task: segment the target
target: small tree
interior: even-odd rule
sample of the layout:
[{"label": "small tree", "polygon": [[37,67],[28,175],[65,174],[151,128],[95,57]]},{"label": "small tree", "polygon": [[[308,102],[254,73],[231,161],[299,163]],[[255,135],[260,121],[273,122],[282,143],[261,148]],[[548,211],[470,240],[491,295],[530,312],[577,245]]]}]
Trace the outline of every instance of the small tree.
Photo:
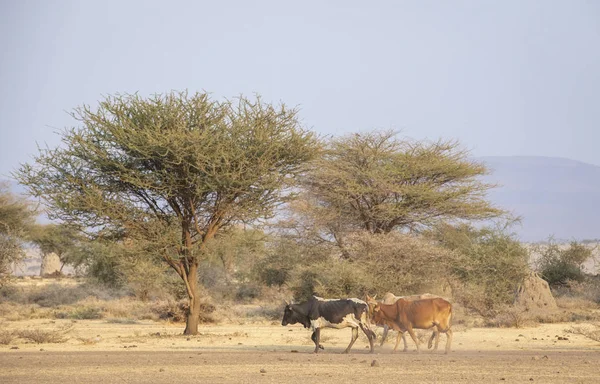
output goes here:
[{"label": "small tree", "polygon": [[16,196],[10,192],[7,183],[0,183],[0,285],[4,284],[11,273],[11,266],[20,261],[24,255],[22,247],[23,240],[29,230],[33,224],[35,212],[25,200]]},{"label": "small tree", "polygon": [[551,287],[565,286],[569,284],[569,281],[582,281],[584,278],[583,265],[592,255],[592,249],[584,245],[574,241],[570,243],[568,247],[563,247],[550,238],[548,244],[540,245],[536,247],[535,251],[540,255],[536,262],[536,266],[542,278],[548,282]]},{"label": "small tree", "polygon": [[344,250],[344,232],[363,230],[376,234],[387,233],[396,230],[413,231],[428,227],[445,220],[474,220],[487,219],[500,216],[504,212],[494,207],[485,199],[486,192],[494,186],[481,181],[481,176],[487,173],[485,166],[467,158],[468,154],[455,141],[441,141],[430,143],[398,139],[395,132],[374,132],[363,134],[355,134],[331,140],[324,156],[315,161],[310,171],[302,181],[307,191],[305,205],[297,205],[297,211],[313,225],[303,225],[313,231],[316,225],[320,237],[332,239]]},{"label": "small tree", "polygon": [[315,135],[301,128],[297,118],[297,111],[241,97],[236,102],[211,100],[207,94],[170,93],[145,99],[137,95],[111,96],[102,101],[96,111],[85,105],[75,110],[73,116],[83,127],[66,130],[62,133],[63,146],[53,149],[41,149],[34,165],[24,164],[16,175],[32,194],[43,199],[49,208],[51,218],[58,218],[67,223],[76,223],[91,230],[98,236],[120,235],[130,239],[150,242],[163,259],[181,278],[186,288],[190,303],[185,334],[197,334],[200,303],[197,274],[203,248],[218,232],[237,222],[251,222],[271,215],[275,207],[294,196],[282,192],[303,169],[303,164],[314,157],[319,148]]},{"label": "small tree", "polygon": [[33,228],[29,237],[31,241],[39,247],[42,254],[46,255],[54,252],[59,258],[61,264],[60,271],[62,272],[65,264],[69,264],[76,263],[74,251],[80,241],[85,240],[78,229],[75,227],[63,224],[48,224],[44,225],[38,225]]}]

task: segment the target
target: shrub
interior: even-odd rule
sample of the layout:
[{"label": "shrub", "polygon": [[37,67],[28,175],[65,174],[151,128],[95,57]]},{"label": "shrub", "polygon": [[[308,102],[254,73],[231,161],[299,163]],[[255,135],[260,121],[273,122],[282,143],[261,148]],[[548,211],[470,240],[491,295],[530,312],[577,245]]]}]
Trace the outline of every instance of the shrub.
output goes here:
[{"label": "shrub", "polygon": [[451,253],[433,245],[422,238],[398,233],[380,234],[375,235],[365,232],[348,236],[346,240],[345,258],[331,257],[298,267],[293,271],[290,286],[296,300],[305,300],[313,294],[327,298],[340,297],[362,297],[367,293],[390,291],[399,295],[436,291],[440,292],[446,282],[447,260]]},{"label": "shrub", "polygon": [[399,295],[422,293],[429,291],[438,291],[433,293],[441,293],[442,287],[448,283],[448,268],[453,254],[422,237],[394,232],[374,235],[365,232],[351,236],[347,240],[347,249],[350,261],[354,264],[353,269],[362,271],[366,278],[362,283],[370,292],[384,292],[389,291]]},{"label": "shrub", "polygon": [[65,334],[70,331],[72,327],[68,326],[61,329],[55,330],[30,329],[26,330],[21,330],[16,333],[20,338],[32,341],[39,344],[42,343],[62,343],[67,341]]},{"label": "shrub", "polygon": [[429,238],[433,239],[440,245],[452,252],[452,256],[448,258],[452,289],[454,299],[462,304],[465,308],[475,312],[486,318],[494,318],[502,311],[505,306],[512,304],[516,288],[528,272],[528,252],[513,235],[507,231],[507,227],[492,227],[477,229],[467,225],[451,226],[442,224],[427,234]]},{"label": "shrub", "polygon": [[15,336],[14,332],[6,330],[0,330],[0,344],[3,345],[7,345],[11,343],[15,338]]},{"label": "shrub", "polygon": [[97,307],[81,307],[70,313],[69,316],[70,319],[85,320],[89,320],[100,319],[104,317],[102,309]]},{"label": "shrub", "polygon": [[261,286],[255,283],[250,282],[248,283],[244,283],[239,286],[236,293],[236,300],[246,300],[259,298],[261,294]]},{"label": "shrub", "polygon": [[[176,322],[182,322],[186,321],[189,307],[189,300],[183,300],[175,301],[173,300],[165,300],[152,303],[152,311],[157,314],[160,319]],[[206,302],[200,303],[200,310],[199,319],[201,323],[211,323],[216,321],[209,315],[216,310],[215,306]]]},{"label": "shrub", "polygon": [[302,301],[306,300],[311,297],[315,293],[317,284],[317,273],[313,271],[309,270],[303,270],[301,272],[296,280],[295,284],[292,284],[291,289],[295,301]]},{"label": "shrub", "polygon": [[260,280],[269,287],[273,286],[277,286],[281,287],[287,282],[290,276],[289,268],[273,268],[267,267],[262,270],[260,274]]},{"label": "shrub", "polygon": [[571,242],[568,248],[562,247],[550,238],[549,244],[538,246],[536,250],[540,256],[536,263],[536,267],[540,272],[542,277],[554,288],[568,285],[570,280],[580,282],[584,280],[585,275],[582,269],[582,264],[592,256],[592,250],[584,245],[576,242]]}]

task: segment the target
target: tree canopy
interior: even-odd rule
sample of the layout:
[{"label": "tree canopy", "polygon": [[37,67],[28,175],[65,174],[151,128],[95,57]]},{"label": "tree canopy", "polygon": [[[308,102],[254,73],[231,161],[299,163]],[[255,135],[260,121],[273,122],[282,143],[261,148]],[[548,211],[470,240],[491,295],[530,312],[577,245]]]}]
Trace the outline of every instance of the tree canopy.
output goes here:
[{"label": "tree canopy", "polygon": [[368,133],[354,134],[331,140],[323,156],[314,161],[310,171],[302,181],[307,191],[307,203],[302,210],[319,226],[334,234],[348,230],[365,230],[371,233],[388,233],[394,230],[417,230],[431,226],[443,220],[480,220],[500,216],[504,212],[494,207],[486,199],[486,192],[494,186],[482,181],[481,176],[487,173],[486,166],[468,158],[468,154],[456,141],[417,142],[399,139],[396,133],[391,131],[376,131]]},{"label": "tree canopy", "polygon": [[300,126],[295,109],[265,103],[259,98],[252,100],[242,97],[233,100],[215,101],[206,93],[172,93],[145,98],[137,95],[109,96],[100,102],[96,111],[88,106],[78,107],[72,114],[81,126],[62,131],[62,145],[56,148],[41,149],[33,164],[24,164],[16,174],[21,183],[27,186],[31,194],[42,199],[48,208],[50,217],[81,225],[97,236],[116,236],[147,241],[179,275],[185,283],[190,300],[190,313],[185,333],[197,333],[197,316],[199,308],[197,281],[198,262],[204,244],[223,228],[237,222],[251,222],[272,215],[275,207],[294,196],[288,187],[319,150],[318,137]]},{"label": "tree canopy", "polygon": [[11,266],[22,258],[23,254],[22,243],[24,238],[34,222],[35,212],[26,200],[15,195],[9,191],[8,183],[0,183],[0,284],[11,274]]},{"label": "tree canopy", "polygon": [[46,255],[54,252],[59,258],[61,263],[61,271],[65,264],[72,264],[76,265],[79,261],[77,255],[78,253],[76,249],[80,241],[84,239],[82,235],[78,229],[72,226],[63,224],[53,224],[37,225],[32,228],[28,237],[30,241],[37,245],[42,253]]}]

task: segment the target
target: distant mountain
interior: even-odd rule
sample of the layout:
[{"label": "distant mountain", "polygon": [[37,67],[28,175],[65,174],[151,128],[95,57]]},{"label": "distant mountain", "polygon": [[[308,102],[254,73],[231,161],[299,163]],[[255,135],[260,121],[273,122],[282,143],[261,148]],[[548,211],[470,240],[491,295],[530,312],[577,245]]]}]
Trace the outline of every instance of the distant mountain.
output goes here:
[{"label": "distant mountain", "polygon": [[600,167],[564,158],[514,156],[512,157],[480,157],[476,159],[482,161],[492,170],[491,175],[485,177],[486,181],[499,184],[499,187],[489,193],[490,200],[497,205],[522,217],[522,226],[516,230],[521,240],[529,242],[542,241],[553,235],[556,240],[579,240],[600,238]]}]

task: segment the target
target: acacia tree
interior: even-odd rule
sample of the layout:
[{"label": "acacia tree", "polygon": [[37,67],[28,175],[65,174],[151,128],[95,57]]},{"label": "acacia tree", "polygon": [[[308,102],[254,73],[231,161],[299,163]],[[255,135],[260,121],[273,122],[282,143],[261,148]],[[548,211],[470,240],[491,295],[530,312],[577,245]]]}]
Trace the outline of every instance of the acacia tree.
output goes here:
[{"label": "acacia tree", "polygon": [[11,273],[11,266],[20,261],[23,255],[22,243],[24,238],[34,222],[35,211],[31,207],[25,200],[16,196],[9,191],[7,183],[0,182],[0,285],[2,285]]},{"label": "acacia tree", "polygon": [[363,134],[355,134],[331,140],[324,155],[315,161],[303,181],[306,192],[305,200],[295,205],[314,232],[316,226],[323,240],[332,239],[344,250],[343,235],[349,231],[363,230],[373,234],[388,233],[394,230],[419,230],[444,220],[480,220],[499,216],[504,212],[494,207],[485,199],[486,193],[493,186],[482,181],[480,177],[487,173],[487,167],[468,158],[468,154],[456,141],[419,142],[399,139],[393,131],[376,131]]},{"label": "acacia tree", "polygon": [[15,175],[29,189],[30,193],[42,199],[49,208],[51,218],[81,225],[99,236],[117,236],[145,242],[150,254],[158,254],[183,279],[190,302],[185,334],[197,334],[200,306],[197,274],[204,247],[218,232],[237,222],[251,222],[271,215],[275,207],[293,196],[290,192],[282,193],[304,166],[320,150],[316,135],[300,127],[295,110],[241,97],[233,101],[214,101],[206,94],[169,93],[146,98],[135,95],[110,96],[101,101],[96,111],[87,106],[76,108],[72,115],[82,126],[62,132],[63,145],[54,149],[42,149],[32,165],[24,164]]},{"label": "acacia tree", "polygon": [[79,230],[72,226],[62,224],[52,224],[38,225],[33,228],[30,235],[28,236],[31,241],[38,246],[43,255],[47,255],[54,252],[58,257],[61,263],[60,271],[62,272],[65,264],[76,263],[75,256],[78,252],[74,252],[80,241],[84,240]]}]

